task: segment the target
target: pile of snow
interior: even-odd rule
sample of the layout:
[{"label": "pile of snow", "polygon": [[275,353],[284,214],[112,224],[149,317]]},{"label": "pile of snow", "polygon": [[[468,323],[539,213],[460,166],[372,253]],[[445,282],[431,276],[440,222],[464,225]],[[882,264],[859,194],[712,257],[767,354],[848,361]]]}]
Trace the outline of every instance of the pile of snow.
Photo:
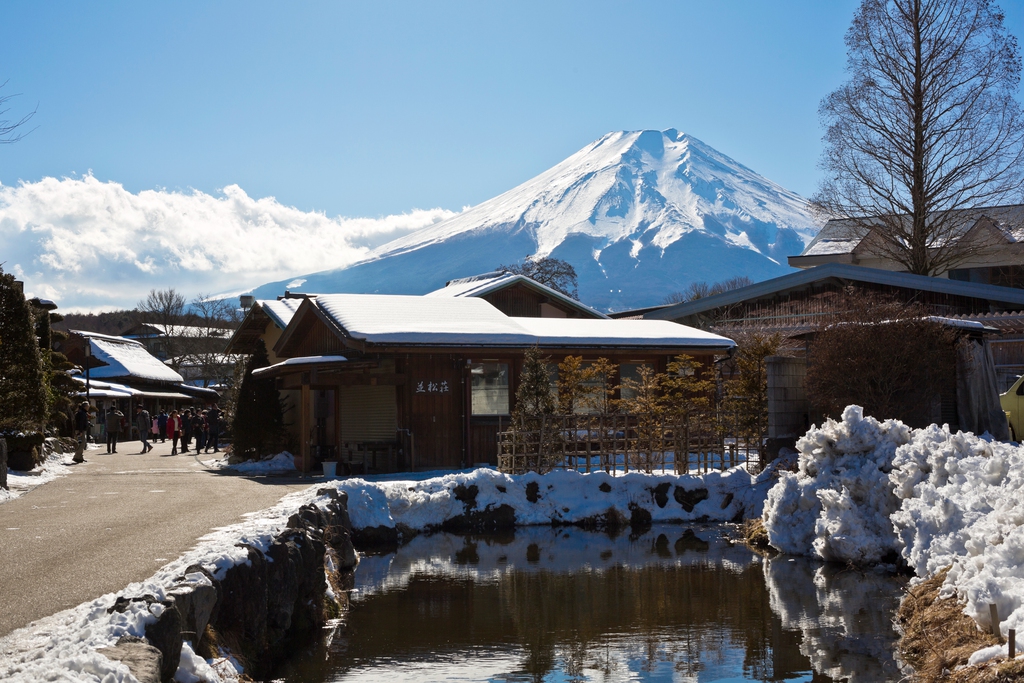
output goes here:
[{"label": "pile of snow", "polygon": [[[396,527],[423,530],[439,527],[447,520],[467,512],[466,503],[457,497],[459,488],[477,487],[471,512],[489,511],[507,504],[514,510],[516,526],[578,523],[612,511],[628,521],[637,506],[649,511],[653,523],[688,521],[726,521],[758,515],[772,480],[768,470],[755,478],[741,467],[699,475],[652,475],[633,473],[616,476],[603,472],[584,474],[572,471],[557,471],[546,474],[510,475],[487,469],[451,474],[419,482],[401,481],[370,482],[359,478],[339,481],[334,484],[349,494],[349,513],[355,528]],[[693,506],[688,510],[676,497],[677,490],[692,497],[680,496]],[[655,495],[659,485],[664,493]],[[529,493],[534,486],[537,495]]]},{"label": "pile of snow", "polygon": [[812,552],[825,560],[858,564],[876,563],[886,556],[898,552],[898,542],[889,517],[900,506],[889,482],[889,474],[897,448],[909,442],[911,430],[896,419],[879,422],[871,417],[864,417],[860,406],[848,406],[844,412],[842,421],[827,420],[820,428],[813,428],[796,443],[799,454],[797,473],[783,473],[779,481],[769,492],[762,516],[772,545],[785,553],[804,555]]},{"label": "pile of snow", "polygon": [[294,456],[286,451],[282,452],[257,461],[246,461],[232,465],[227,464],[226,460],[221,461],[220,469],[228,469],[248,474],[261,474],[291,471],[295,471],[294,460]]},{"label": "pile of snow", "polygon": [[868,565],[896,552],[921,579],[950,566],[941,594],[965,602],[965,613],[986,630],[991,627],[989,604],[997,605],[1002,632],[1024,628],[1024,506],[1024,448],[963,432],[951,433],[948,426],[911,429],[898,421],[864,417],[860,407],[848,406],[841,422],[829,420],[798,441],[799,472],[787,474],[769,491],[763,515],[771,544],[784,552]]}]

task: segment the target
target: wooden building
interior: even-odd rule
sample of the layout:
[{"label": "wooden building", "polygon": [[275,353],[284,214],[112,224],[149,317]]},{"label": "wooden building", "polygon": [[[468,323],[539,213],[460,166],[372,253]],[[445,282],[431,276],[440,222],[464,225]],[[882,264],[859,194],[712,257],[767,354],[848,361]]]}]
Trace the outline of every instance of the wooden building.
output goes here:
[{"label": "wooden building", "polygon": [[427,297],[471,297],[482,298],[507,315],[518,317],[574,318],[604,319],[608,316],[554,289],[523,275],[506,272],[492,272],[470,277],[449,281],[445,287],[426,294]]},{"label": "wooden building", "polygon": [[524,351],[537,345],[555,364],[570,354],[592,361],[603,356],[616,364],[620,376],[634,375],[643,364],[660,371],[676,355],[687,354],[708,365],[735,345],[728,338],[665,321],[612,320],[601,317],[510,317],[483,298],[468,296],[413,296],[334,294],[304,297],[272,348],[278,363],[256,371],[254,376],[275,377],[280,389],[298,394],[299,464],[307,469],[320,459],[334,457],[352,470],[379,471],[447,469],[497,462],[497,432],[509,423]]}]

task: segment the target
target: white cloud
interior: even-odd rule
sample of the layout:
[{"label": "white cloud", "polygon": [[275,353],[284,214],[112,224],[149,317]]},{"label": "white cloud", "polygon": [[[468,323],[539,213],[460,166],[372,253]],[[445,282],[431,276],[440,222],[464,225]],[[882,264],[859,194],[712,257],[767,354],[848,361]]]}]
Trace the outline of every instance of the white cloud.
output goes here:
[{"label": "white cloud", "polygon": [[253,199],[235,184],[224,188],[217,197],[201,192],[143,191],[133,195],[116,182],[102,182],[89,175],[79,178],[45,178],[40,181],[0,187],[0,264],[25,281],[27,294],[54,299],[63,310],[104,310],[133,307],[150,289],[175,288],[190,298],[198,293],[239,292],[270,281],[348,265],[365,256],[371,248],[454,215],[444,209],[420,210],[379,218],[336,218],[283,205],[273,198]]}]

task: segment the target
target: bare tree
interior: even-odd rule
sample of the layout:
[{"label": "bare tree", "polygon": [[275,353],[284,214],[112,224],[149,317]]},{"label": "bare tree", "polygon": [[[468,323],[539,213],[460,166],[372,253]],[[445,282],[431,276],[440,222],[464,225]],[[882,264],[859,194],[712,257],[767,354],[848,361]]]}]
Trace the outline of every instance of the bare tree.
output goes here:
[{"label": "bare tree", "polygon": [[498,271],[524,275],[536,281],[560,292],[576,300],[579,298],[577,280],[577,275],[573,266],[564,260],[553,258],[540,258],[528,257],[521,263],[498,266]]},{"label": "bare tree", "polygon": [[870,249],[879,256],[897,262],[914,274],[935,275],[958,265],[982,248],[958,239],[964,230],[964,216],[959,211],[1016,200],[1022,187],[1022,160],[1024,156],[1024,123],[1016,95],[1022,65],[1016,39],[1005,30],[1002,11],[991,0],[863,0],[846,35],[848,81],[822,101],[819,112],[826,129],[821,167],[827,173],[814,200],[829,218],[846,218],[851,239],[870,233]]},{"label": "bare tree", "polygon": [[182,354],[181,341],[185,327],[193,326],[195,316],[187,307],[185,297],[173,288],[162,290],[152,289],[145,299],[141,300],[136,307],[137,323],[155,326],[164,336],[164,352],[168,359],[172,359],[172,367],[178,368],[174,360]]},{"label": "bare tree", "polygon": [[753,280],[746,276],[737,276],[711,285],[703,281],[692,282],[681,292],[672,292],[664,298],[663,303],[670,304],[684,303],[727,292],[754,284]]},{"label": "bare tree", "polygon": [[237,357],[227,357],[224,352],[232,330],[240,322],[238,310],[229,299],[218,299],[206,294],[199,294],[189,302],[190,326],[181,330],[181,339],[178,346],[180,354],[174,359],[178,369],[188,375],[186,379],[201,382],[205,387],[214,383],[231,383]]},{"label": "bare tree", "polygon": [[[33,117],[36,112],[35,110],[25,115],[19,119],[10,119],[4,118],[10,109],[5,105],[12,99],[18,95],[0,95],[0,144],[10,144],[20,140],[31,131],[22,132],[18,131]],[[6,81],[0,85],[0,89],[6,86]]]}]

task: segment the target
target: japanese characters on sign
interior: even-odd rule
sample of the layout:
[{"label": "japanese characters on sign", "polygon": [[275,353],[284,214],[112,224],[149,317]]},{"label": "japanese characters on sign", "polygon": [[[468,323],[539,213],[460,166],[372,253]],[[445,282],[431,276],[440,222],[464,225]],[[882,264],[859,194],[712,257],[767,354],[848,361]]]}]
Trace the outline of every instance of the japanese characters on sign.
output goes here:
[{"label": "japanese characters on sign", "polygon": [[419,381],[416,386],[415,393],[449,393],[451,390],[448,381]]}]

